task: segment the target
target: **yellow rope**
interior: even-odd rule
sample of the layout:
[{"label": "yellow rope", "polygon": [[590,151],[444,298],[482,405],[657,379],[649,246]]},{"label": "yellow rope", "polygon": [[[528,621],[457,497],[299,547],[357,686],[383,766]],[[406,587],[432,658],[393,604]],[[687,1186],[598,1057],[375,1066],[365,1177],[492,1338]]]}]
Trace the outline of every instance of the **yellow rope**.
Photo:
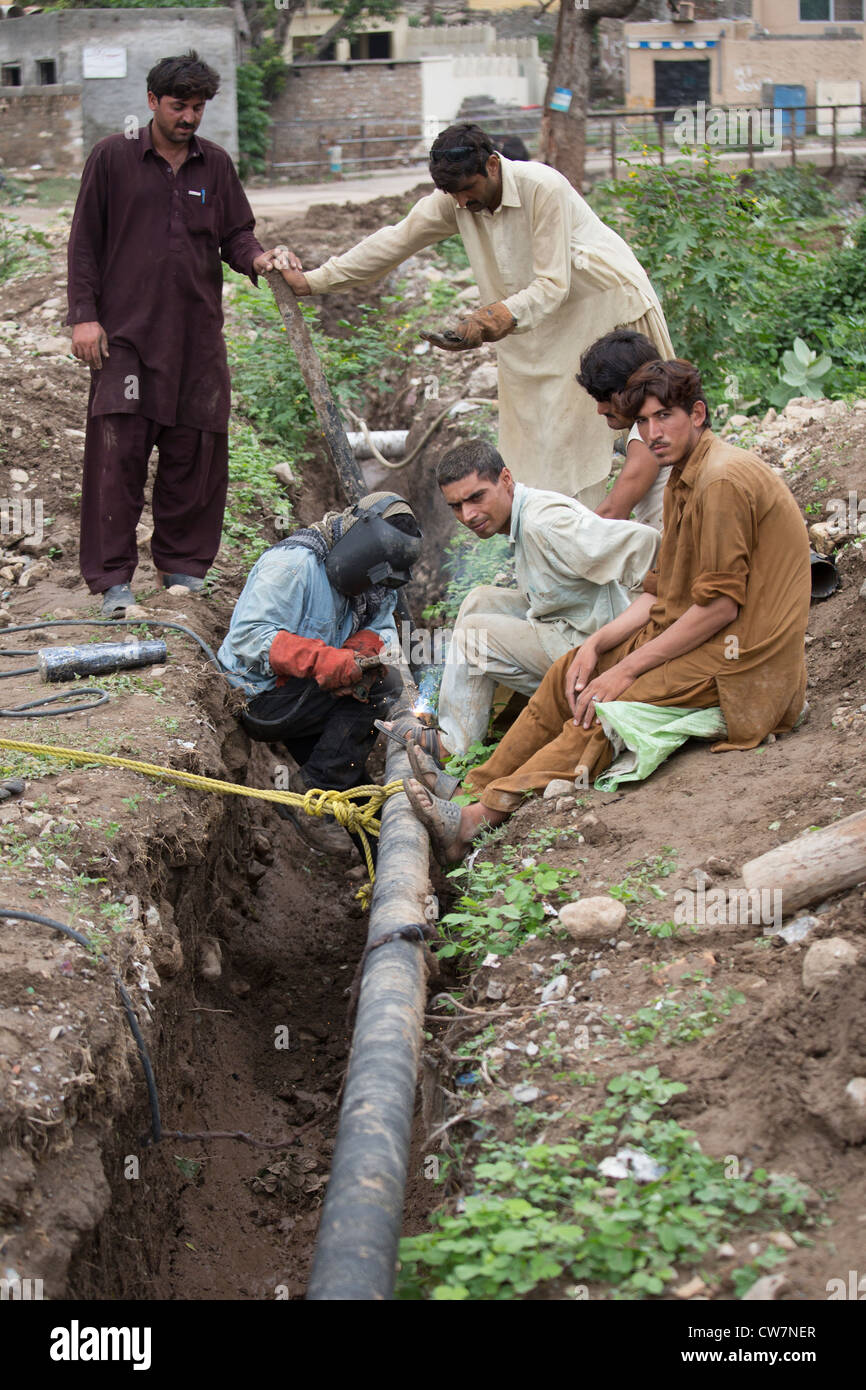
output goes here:
[{"label": "yellow rope", "polygon": [[117,756],[59,746],[4,739],[0,739],[0,748],[43,756],[50,756],[105,766],[122,768],[148,776],[215,793],[237,795],[295,806],[312,816],[333,816],[336,822],[347,830],[356,833],[361,840],[370,881],[359,891],[358,895],[367,906],[375,875],[368,836],[378,836],[380,832],[379,813],[386,800],[403,790],[402,779],[384,785],[370,784],[343,791],[311,789],[304,793],[246,787],[184,771]]}]

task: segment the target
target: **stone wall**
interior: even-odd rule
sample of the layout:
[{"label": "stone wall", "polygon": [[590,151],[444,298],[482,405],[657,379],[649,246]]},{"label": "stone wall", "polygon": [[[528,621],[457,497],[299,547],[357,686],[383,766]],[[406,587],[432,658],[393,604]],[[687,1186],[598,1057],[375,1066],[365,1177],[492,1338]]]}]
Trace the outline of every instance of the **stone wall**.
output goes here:
[{"label": "stone wall", "polygon": [[[422,86],[420,62],[361,61],[344,63],[303,63],[293,66],[286,89],[272,107],[271,164],[301,166],[274,170],[276,178],[297,177],[317,178],[327,171],[329,147],[340,144],[346,169],[385,169],[394,159],[425,156],[422,140]],[[363,158],[361,166],[354,161]]]},{"label": "stone wall", "polygon": [[[133,116],[143,125],[149,120],[145,75],[160,58],[183,53],[192,48],[221,75],[221,90],[207,108],[200,133],[226,148],[233,157],[237,157],[237,130],[235,73],[237,45],[233,12],[227,8],[169,8],[161,9],[69,9],[0,21],[0,64],[20,66],[25,87],[38,83],[37,62],[48,59],[55,63],[58,85],[80,87],[83,143],[80,154],[83,159],[97,141],[107,135],[123,131],[126,118]],[[83,49],[104,48],[122,49],[125,76],[83,77]],[[22,90],[0,88],[0,95]],[[40,90],[57,92],[57,85]]]},{"label": "stone wall", "polygon": [[83,142],[82,129],[81,88],[72,84],[67,86],[0,88],[0,165],[9,168],[25,168],[40,163],[42,168],[60,173],[76,173],[81,166]]}]

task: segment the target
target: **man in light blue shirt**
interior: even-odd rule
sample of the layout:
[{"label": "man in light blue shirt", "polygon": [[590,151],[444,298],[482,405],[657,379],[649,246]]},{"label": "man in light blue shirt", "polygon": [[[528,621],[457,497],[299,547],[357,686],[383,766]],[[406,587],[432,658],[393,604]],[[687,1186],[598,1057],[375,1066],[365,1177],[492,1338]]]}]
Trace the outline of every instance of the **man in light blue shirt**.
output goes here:
[{"label": "man in light blue shirt", "polygon": [[[375,493],[341,513],[329,513],[314,526],[297,531],[267,551],[254,566],[233,613],[230,629],[217,655],[232,682],[251,697],[240,717],[251,738],[284,744],[299,767],[289,778],[289,789],[303,793],[311,789],[347,790],[366,781],[366,760],[376,739],[373,721],[386,716],[403,688],[398,673],[382,663],[387,650],[398,647],[394,615],[396,589],[407,582],[421,546],[420,530],[408,504],[394,493]],[[302,813],[289,815],[308,844],[322,852],[344,852],[347,846],[344,831]]]}]

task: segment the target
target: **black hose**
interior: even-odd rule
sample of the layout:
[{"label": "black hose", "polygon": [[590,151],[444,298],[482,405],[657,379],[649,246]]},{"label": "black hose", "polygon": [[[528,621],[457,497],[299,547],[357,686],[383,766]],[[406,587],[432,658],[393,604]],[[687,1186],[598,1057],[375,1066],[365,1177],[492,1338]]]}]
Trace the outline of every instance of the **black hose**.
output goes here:
[{"label": "black hose", "polygon": [[[113,978],[122,1002],[139,1054],[147,1086],[151,1112],[151,1143],[159,1143],[162,1136],[159,1102],[152,1065],[131,999],[116,969],[103,953],[97,953],[97,958],[106,965]],[[23,910],[0,909],[0,918],[28,921],[54,928],[91,952],[93,948],[87,937],[66,925],[55,920]]]},{"label": "black hose", "polygon": [[95,695],[100,698],[66,708],[61,712],[68,714],[95,709],[108,702],[110,698],[109,693],[99,687],[85,686],[66,691],[15,707],[0,708],[0,717],[27,718],[49,717],[56,712],[52,709],[45,709],[40,707],[52,705],[56,702],[76,698],[83,695]]}]

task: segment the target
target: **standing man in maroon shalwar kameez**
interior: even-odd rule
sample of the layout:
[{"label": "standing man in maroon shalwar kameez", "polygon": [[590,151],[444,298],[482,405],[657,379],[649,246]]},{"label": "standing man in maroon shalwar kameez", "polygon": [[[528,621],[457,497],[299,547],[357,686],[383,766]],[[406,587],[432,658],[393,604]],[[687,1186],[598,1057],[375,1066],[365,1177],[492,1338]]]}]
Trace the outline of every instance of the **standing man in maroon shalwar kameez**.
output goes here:
[{"label": "standing man in maroon shalwar kameez", "polygon": [[264,251],[253,233],[255,220],[229,155],[220,146],[195,136],[207,103],[219,88],[219,75],[193,53],[163,59],[147,74],[148,102],[154,118],[144,130],[107,137],[96,144],[85,166],[70,235],[68,291],[73,354],[92,369],[84,460],[80,552],[81,571],[92,593],[103,594],[103,615],[120,617],[135,601],[130,584],[137,562],[136,529],[143,506],[148,460],[155,445],[160,453],[154,486],[152,556],[163,583],[198,591],[219,547],[227,485],[230,385],[222,326],[222,260],[253,281],[280,261],[276,251]]}]

